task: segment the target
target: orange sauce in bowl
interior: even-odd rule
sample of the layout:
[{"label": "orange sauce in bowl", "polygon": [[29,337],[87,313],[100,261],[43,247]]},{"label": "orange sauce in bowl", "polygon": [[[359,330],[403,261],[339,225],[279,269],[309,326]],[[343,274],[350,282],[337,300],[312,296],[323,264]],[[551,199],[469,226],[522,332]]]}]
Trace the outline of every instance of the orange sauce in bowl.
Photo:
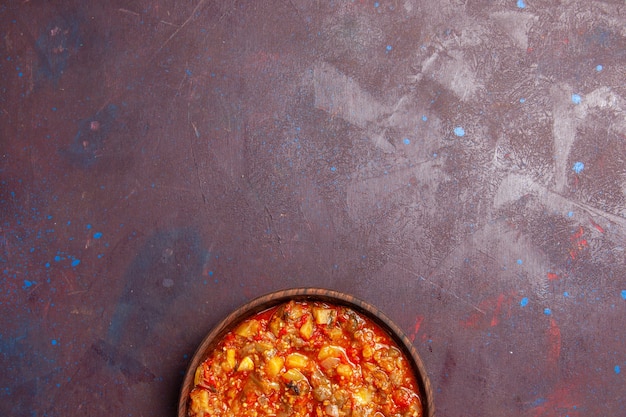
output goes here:
[{"label": "orange sauce in bowl", "polygon": [[252,316],[225,335],[206,360],[196,369],[193,388],[190,393],[189,417],[220,416],[274,416],[389,417],[393,416],[422,417],[422,405],[416,380],[410,363],[388,334],[369,319],[347,307],[320,302],[301,302],[291,301]]}]

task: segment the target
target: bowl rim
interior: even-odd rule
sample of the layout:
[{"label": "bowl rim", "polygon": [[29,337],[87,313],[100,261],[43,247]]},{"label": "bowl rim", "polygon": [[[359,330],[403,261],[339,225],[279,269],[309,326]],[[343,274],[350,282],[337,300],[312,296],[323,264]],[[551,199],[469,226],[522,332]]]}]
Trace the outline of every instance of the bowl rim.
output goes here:
[{"label": "bowl rim", "polygon": [[435,417],[433,390],[425,367],[414,345],[399,326],[392,321],[385,313],[375,306],[352,295],[334,290],[311,287],[301,287],[274,291],[252,299],[236,308],[211,329],[197,348],[190,360],[182,383],[178,406],[178,417],[187,417],[188,402],[189,394],[192,388],[196,368],[205,360],[209,353],[228,331],[232,330],[238,323],[262,311],[291,300],[302,301],[319,301],[349,307],[366,316],[388,333],[411,362],[418,385],[421,397],[424,417]]}]

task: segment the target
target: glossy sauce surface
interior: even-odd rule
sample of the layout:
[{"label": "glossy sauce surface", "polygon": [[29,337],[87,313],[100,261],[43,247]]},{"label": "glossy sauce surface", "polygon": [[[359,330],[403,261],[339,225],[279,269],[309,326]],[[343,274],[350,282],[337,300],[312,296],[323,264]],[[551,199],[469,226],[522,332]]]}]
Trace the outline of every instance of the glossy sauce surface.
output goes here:
[{"label": "glossy sauce surface", "polygon": [[346,307],[317,302],[296,302],[292,301],[260,313],[246,320],[226,335],[211,354],[196,370],[194,388],[190,394],[190,416],[304,416],[359,417],[422,416],[422,408],[417,386],[410,363],[390,337],[369,319]]}]

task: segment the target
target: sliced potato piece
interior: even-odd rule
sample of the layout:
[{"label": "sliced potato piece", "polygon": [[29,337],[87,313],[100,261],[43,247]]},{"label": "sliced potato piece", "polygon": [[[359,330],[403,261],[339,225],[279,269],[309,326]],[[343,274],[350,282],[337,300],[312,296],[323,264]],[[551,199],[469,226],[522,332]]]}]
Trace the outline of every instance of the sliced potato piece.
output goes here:
[{"label": "sliced potato piece", "polygon": [[307,317],[303,325],[300,327],[299,332],[303,339],[308,340],[310,339],[313,333],[314,329],[313,320],[311,315],[307,314]]},{"label": "sliced potato piece", "polygon": [[335,315],[335,310],[328,308],[321,308],[315,307],[311,310],[315,319],[316,324],[320,325],[327,324],[325,325],[331,324]]},{"label": "sliced potato piece", "polygon": [[260,328],[260,324],[257,320],[249,320],[244,322],[236,328],[235,333],[240,336],[247,338],[251,338],[258,334]]},{"label": "sliced potato piece", "polygon": [[328,332],[329,337],[333,340],[332,341],[336,342],[342,338],[344,334],[341,328],[336,327],[334,328],[333,328],[329,331]]},{"label": "sliced potato piece", "polygon": [[297,381],[307,380],[307,378],[298,369],[294,368],[290,369],[288,369],[284,374],[283,372],[282,376],[285,380],[290,381],[299,382]]},{"label": "sliced potato piece", "polygon": [[279,337],[281,333],[282,329],[284,329],[286,325],[284,318],[286,317],[285,306],[283,305],[278,308],[272,315],[269,321],[268,326],[271,332],[275,337]]},{"label": "sliced potato piece", "polygon": [[353,393],[353,398],[355,402],[359,405],[365,405],[371,402],[372,400],[372,393],[368,389],[363,387],[364,388],[360,388]]},{"label": "sliced potato piece", "polygon": [[199,366],[198,366],[195,372],[194,379],[194,386],[198,385],[202,382],[204,377],[203,366],[201,365]]},{"label": "sliced potato piece", "polygon": [[237,372],[244,371],[252,371],[254,368],[254,363],[252,359],[248,356],[247,356],[242,359],[237,368]]},{"label": "sliced potato piece", "polygon": [[197,414],[204,415],[201,413],[206,413],[210,411],[209,408],[209,395],[208,391],[201,389],[195,389],[190,392],[191,405],[190,407],[192,412]]},{"label": "sliced potato piece", "polygon": [[226,350],[226,356],[225,360],[221,365],[223,370],[227,372],[229,372],[235,369],[236,363],[236,350],[231,348]]},{"label": "sliced potato piece", "polygon": [[309,360],[307,356],[299,353],[292,353],[287,356],[285,363],[285,367],[289,369],[292,368],[296,368],[301,369],[306,368]]},{"label": "sliced potato piece", "polygon": [[351,376],[353,371],[351,366],[346,364],[339,364],[336,368],[336,373],[341,376],[345,377],[349,377]]},{"label": "sliced potato piece", "polygon": [[273,356],[268,362],[266,366],[266,370],[267,374],[271,377],[276,377],[282,370],[285,362],[284,358],[283,358],[279,356]]}]

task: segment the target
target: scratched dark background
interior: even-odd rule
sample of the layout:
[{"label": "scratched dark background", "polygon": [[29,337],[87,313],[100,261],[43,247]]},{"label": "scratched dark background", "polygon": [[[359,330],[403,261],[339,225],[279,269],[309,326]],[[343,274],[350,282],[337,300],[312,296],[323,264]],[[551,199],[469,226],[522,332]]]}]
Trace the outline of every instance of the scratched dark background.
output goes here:
[{"label": "scratched dark background", "polygon": [[223,0],[10,1],[0,4],[0,416],[172,416],[184,370],[202,336],[230,311],[250,299],[277,289],[301,286],[324,287],[349,292],[381,308],[406,331],[423,358],[433,384],[438,416],[626,416],[626,5],[624,1],[476,0],[309,0],[257,1]]}]

